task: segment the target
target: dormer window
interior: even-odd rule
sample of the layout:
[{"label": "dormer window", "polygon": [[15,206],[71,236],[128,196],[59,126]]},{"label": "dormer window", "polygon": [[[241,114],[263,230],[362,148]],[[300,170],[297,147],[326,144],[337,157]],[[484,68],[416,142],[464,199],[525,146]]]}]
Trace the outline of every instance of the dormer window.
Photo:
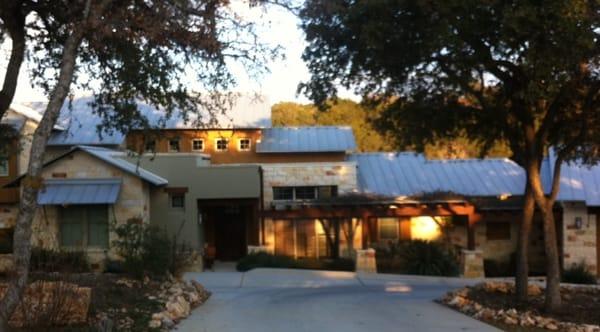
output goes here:
[{"label": "dormer window", "polygon": [[9,162],[8,158],[4,157],[5,156],[0,156],[0,176],[5,177],[5,176],[9,176]]},{"label": "dormer window", "polygon": [[193,139],[192,142],[192,150],[195,151],[204,151],[204,140],[202,139]]},{"label": "dormer window", "polygon": [[180,150],[180,143],[179,139],[170,139],[169,142],[169,152],[179,152]]},{"label": "dormer window", "polygon": [[248,138],[243,138],[238,140],[238,150],[241,151],[250,151],[251,147],[251,140]]},{"label": "dormer window", "polygon": [[215,143],[216,151],[227,151],[228,149],[228,143],[229,143],[228,139],[222,138],[218,139],[217,139]]}]

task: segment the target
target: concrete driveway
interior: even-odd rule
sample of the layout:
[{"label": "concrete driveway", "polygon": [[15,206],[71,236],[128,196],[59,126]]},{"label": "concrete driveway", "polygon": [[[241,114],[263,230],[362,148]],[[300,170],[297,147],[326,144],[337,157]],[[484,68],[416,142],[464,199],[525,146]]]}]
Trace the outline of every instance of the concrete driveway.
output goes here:
[{"label": "concrete driveway", "polygon": [[213,293],[209,301],[197,309],[179,325],[178,331],[191,332],[242,332],[285,331],[295,332],[334,331],[352,332],[360,331],[499,331],[492,327],[442,306],[432,301],[449,290],[474,282],[461,279],[387,275],[371,275],[346,272],[313,271],[278,269],[256,269],[246,273],[222,272],[188,273],[185,278],[197,280]]}]

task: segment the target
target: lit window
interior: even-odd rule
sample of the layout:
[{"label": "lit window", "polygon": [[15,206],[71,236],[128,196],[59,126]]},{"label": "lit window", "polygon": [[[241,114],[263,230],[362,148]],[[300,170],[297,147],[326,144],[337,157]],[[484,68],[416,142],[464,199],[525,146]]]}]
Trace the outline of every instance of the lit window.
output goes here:
[{"label": "lit window", "polygon": [[246,138],[242,139],[241,138],[238,142],[238,147],[239,151],[250,151],[251,146],[251,142],[250,139]]},{"label": "lit window", "polygon": [[171,203],[171,207],[174,208],[184,208],[185,204],[185,195],[183,194],[172,194],[170,197]]},{"label": "lit window", "polygon": [[274,200],[293,200],[294,198],[294,188],[292,187],[273,187],[273,192]]},{"label": "lit window", "polygon": [[9,160],[5,157],[0,156],[0,176],[9,176]]},{"label": "lit window", "polygon": [[204,140],[202,139],[196,139],[192,140],[192,150],[195,151],[203,151],[204,149]]},{"label": "lit window", "polygon": [[216,150],[219,151],[227,151],[228,147],[228,140],[226,139],[221,138],[216,140]]},{"label": "lit window", "polygon": [[180,150],[180,143],[179,139],[173,139],[169,140],[169,151],[172,152],[179,152]]},{"label": "lit window", "polygon": [[399,234],[398,228],[399,224],[398,220],[395,218],[378,218],[379,239],[384,240],[393,240],[398,238]]}]

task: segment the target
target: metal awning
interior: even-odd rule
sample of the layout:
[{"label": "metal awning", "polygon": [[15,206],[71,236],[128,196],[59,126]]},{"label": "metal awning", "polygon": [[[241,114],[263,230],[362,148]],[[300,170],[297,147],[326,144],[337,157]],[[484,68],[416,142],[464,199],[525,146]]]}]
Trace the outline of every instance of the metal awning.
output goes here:
[{"label": "metal awning", "polygon": [[39,191],[37,200],[39,205],[70,205],[93,204],[114,204],[118,197],[121,186],[121,179],[49,179],[44,181],[44,188]]}]

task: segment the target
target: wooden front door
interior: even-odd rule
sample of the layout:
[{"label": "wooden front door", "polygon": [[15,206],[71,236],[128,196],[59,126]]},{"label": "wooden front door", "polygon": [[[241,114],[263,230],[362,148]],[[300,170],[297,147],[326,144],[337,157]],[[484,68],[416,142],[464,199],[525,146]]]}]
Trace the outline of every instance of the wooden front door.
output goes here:
[{"label": "wooden front door", "polygon": [[213,211],[215,238],[214,239],[216,251],[216,258],[219,260],[229,261],[236,260],[242,257],[246,254],[246,213],[247,208],[240,206],[232,205],[230,206],[213,207]]}]

